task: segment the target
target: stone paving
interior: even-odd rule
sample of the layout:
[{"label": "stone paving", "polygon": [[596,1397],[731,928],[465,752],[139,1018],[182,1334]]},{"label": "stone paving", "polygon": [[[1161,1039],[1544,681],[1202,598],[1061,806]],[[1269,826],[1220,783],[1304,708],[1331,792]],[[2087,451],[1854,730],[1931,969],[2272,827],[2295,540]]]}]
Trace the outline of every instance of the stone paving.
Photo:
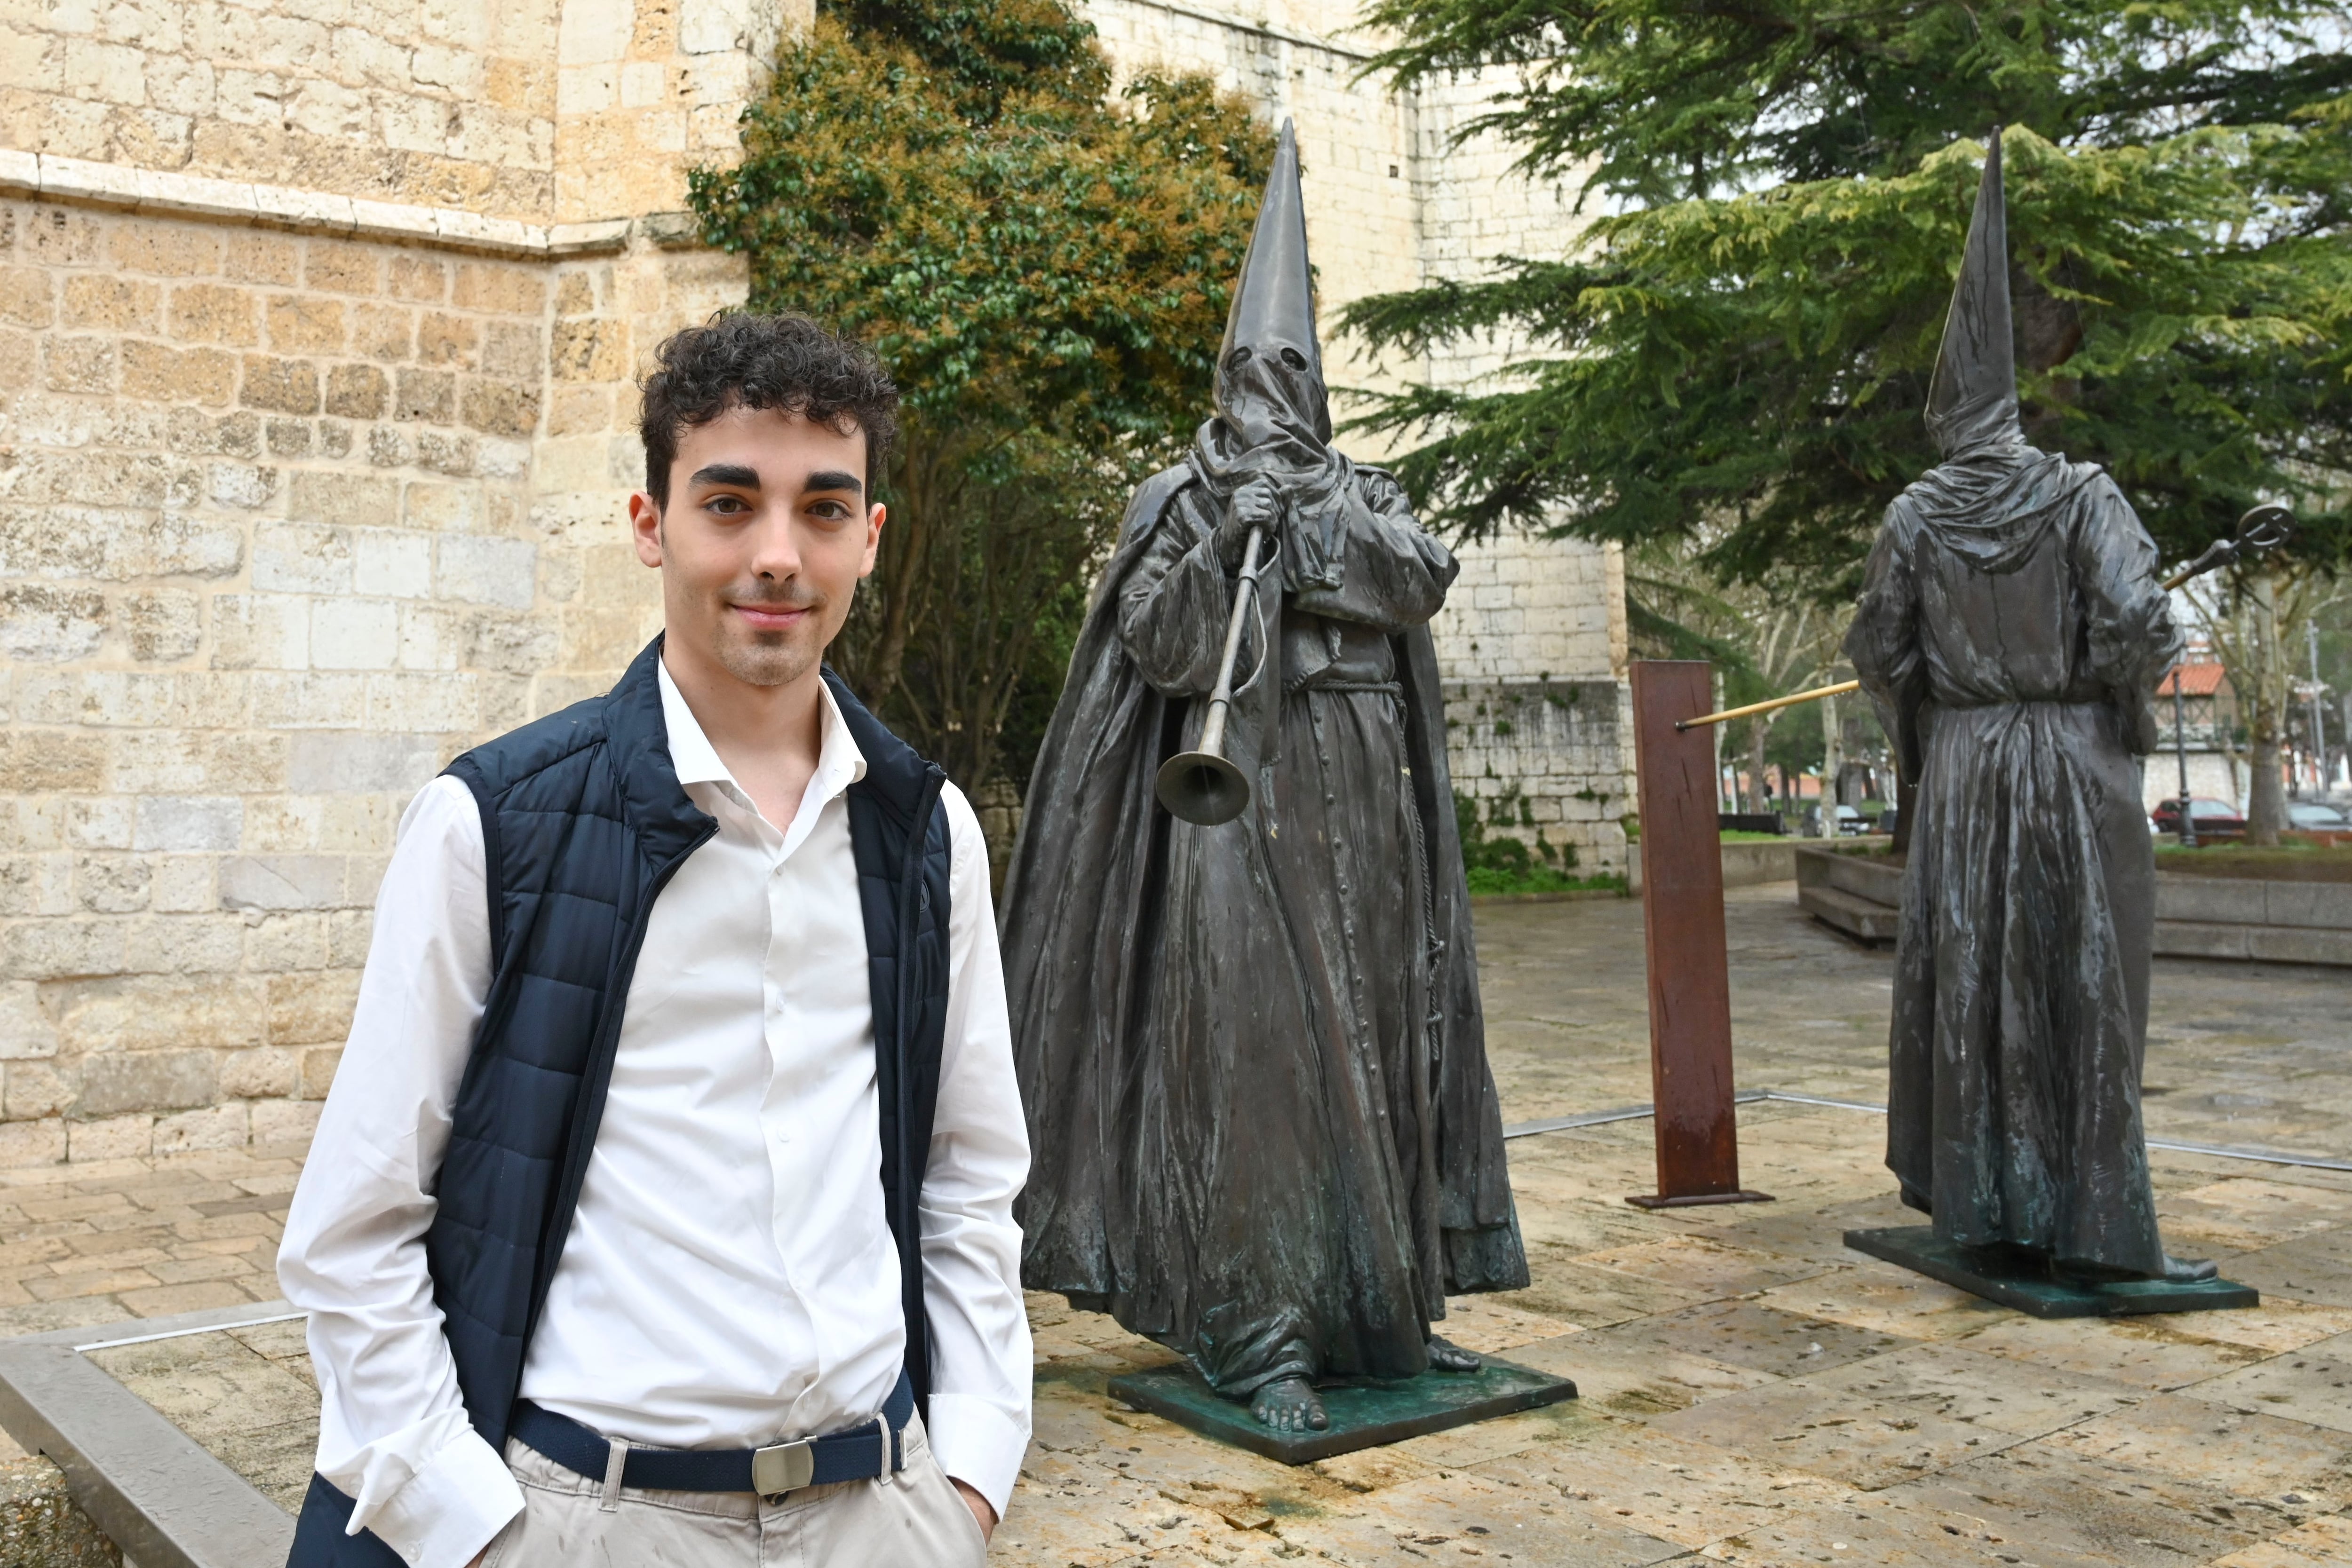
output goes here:
[{"label": "stone paving", "polygon": [[[1653,1185],[1648,1123],[1626,1122],[1516,1140],[1512,1169],[1536,1280],[1523,1293],[1461,1301],[1447,1331],[1466,1345],[1577,1378],[1581,1401],[1294,1469],[1214,1445],[1103,1397],[1106,1378],[1166,1354],[1051,1297],[1031,1298],[1040,1362],[1036,1440],[993,1559],[1043,1568],[1301,1560],[1390,1564],[1486,1557],[1524,1564],[2111,1563],[2291,1568],[2352,1561],[2352,1175],[2189,1155],[2153,1157],[2168,1240],[2264,1291],[2260,1310],[2102,1322],[2040,1322],[1843,1249],[1843,1228],[1903,1221],[1879,1163],[1882,1122],[1857,1112],[1769,1102],[1742,1108],[1743,1177],[1778,1203],[1650,1214],[1621,1200]],[[0,1175],[0,1326],[26,1332],[272,1297],[268,1257],[297,1164],[292,1150]],[[2351,1037],[2340,974],[2160,961],[2147,1116],[2155,1137],[2287,1148],[2343,1159],[2352,1145]],[[1638,911],[1604,903],[1486,906],[1478,917],[1498,1080],[1513,1123],[1647,1099]],[[1742,1082],[1866,1102],[1880,1099],[1887,954],[1856,948],[1796,916],[1786,884],[1732,895],[1734,1002]],[[289,1508],[307,1476],[316,1407],[297,1323],[96,1351],[92,1356]]]}]

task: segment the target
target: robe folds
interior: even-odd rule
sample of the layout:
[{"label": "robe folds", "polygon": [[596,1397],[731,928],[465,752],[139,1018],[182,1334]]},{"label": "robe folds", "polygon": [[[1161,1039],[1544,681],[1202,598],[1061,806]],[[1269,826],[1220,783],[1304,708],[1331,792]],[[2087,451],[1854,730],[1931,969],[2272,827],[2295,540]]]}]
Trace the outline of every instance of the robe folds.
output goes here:
[{"label": "robe folds", "polygon": [[1252,783],[1252,804],[1237,821],[1207,828],[1175,820],[1155,801],[1154,777],[1165,758],[1197,745],[1238,576],[1214,538],[1221,504],[1191,464],[1141,486],[1090,608],[1030,789],[1006,892],[1005,971],[1034,1165],[1021,1204],[1024,1280],[1181,1351],[1223,1394],[1244,1398],[1273,1378],[1402,1378],[1427,1369],[1426,1338],[1449,1293],[1520,1288],[1528,1279],[1507,1183],[1498,1103],[1485,1055],[1472,930],[1444,751],[1442,698],[1427,623],[1457,569],[1446,549],[1418,528],[1387,476],[1346,465],[1341,492],[1318,510],[1305,574],[1297,540],[1264,573],[1237,665],[1226,752]]},{"label": "robe folds", "polygon": [[1892,503],[1869,562],[1863,601],[1845,649],[1919,792],[1904,879],[1890,1041],[1888,1164],[1943,1239],[1972,1247],[2018,1247],[2061,1260],[2154,1274],[2163,1266],[2139,1110],[2153,933],[2154,862],[2142,799],[2141,759],[2154,743],[2153,687],[2181,650],[2152,541],[2105,474],[2011,442],[1969,453],[1938,466]]}]

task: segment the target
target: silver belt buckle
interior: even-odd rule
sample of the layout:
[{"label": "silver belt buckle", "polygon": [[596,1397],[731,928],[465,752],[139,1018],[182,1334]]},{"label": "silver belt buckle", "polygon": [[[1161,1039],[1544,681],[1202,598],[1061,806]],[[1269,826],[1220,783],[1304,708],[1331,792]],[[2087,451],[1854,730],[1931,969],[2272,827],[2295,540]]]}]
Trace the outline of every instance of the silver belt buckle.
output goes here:
[{"label": "silver belt buckle", "polygon": [[755,1449],[752,1458],[752,1477],[755,1490],[769,1501],[777,1501],[785,1494],[812,1484],[814,1459],[813,1441],[803,1441]]}]

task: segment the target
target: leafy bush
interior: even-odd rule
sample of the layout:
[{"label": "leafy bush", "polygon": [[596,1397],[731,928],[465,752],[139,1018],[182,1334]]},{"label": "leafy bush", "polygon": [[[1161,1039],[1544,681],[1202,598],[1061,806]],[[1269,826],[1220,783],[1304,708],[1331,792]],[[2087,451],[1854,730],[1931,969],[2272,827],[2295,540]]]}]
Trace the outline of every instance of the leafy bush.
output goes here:
[{"label": "leafy bush", "polygon": [[[1478,814],[1476,800],[1457,794],[1454,797],[1457,828],[1462,845],[1469,890],[1474,895],[1626,889],[1626,879],[1618,873],[1580,877],[1569,874],[1576,861],[1573,846],[1553,846],[1539,840],[1538,848],[1508,834],[1491,834]],[[1525,803],[1515,795],[1496,803],[1502,812]]]}]

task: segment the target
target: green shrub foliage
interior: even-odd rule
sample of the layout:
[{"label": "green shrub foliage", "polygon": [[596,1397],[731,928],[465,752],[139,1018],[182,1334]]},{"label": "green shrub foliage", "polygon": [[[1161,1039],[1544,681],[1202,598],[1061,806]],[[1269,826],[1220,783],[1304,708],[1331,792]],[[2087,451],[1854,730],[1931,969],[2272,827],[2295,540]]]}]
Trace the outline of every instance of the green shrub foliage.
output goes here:
[{"label": "green shrub foliage", "polygon": [[749,257],[751,308],[800,311],[868,342],[906,395],[904,438],[876,488],[890,509],[879,563],[834,655],[855,688],[969,789],[1000,776],[1024,782],[1064,674],[1091,576],[1105,556],[1133,485],[1171,459],[1206,412],[1213,356],[1273,149],[1269,133],[1202,78],[1140,77],[1117,95],[1091,28],[1058,0],[892,0],[822,5],[814,30],[786,39],[768,92],[745,115],[741,163],[695,173],[690,191],[708,241]]},{"label": "green shrub foliage", "polygon": [[1579,182],[1594,221],[1575,254],[1521,259],[1486,281],[1444,284],[1357,304],[1350,324],[1394,350],[1509,329],[1535,345],[1507,384],[1412,391],[1378,401],[1361,423],[1424,442],[1399,470],[1441,520],[1469,532],[1528,521],[1618,541],[1695,538],[1720,580],[1800,580],[1826,599],[1852,594],[1866,542],[1888,498],[1935,461],[1920,416],[1990,125],[2004,122],[2021,380],[2033,440],[2112,469],[2171,559],[2191,555],[2258,498],[2289,499],[2305,517],[2303,551],[2341,559],[2352,487],[2352,65],[2341,6],[2331,0],[1780,0],[1701,7],[1659,0],[1384,0],[1371,14],[1400,40],[1379,63],[1405,85],[1499,61],[1522,67],[1528,83],[1479,123],[1516,140],[1530,170]]}]

